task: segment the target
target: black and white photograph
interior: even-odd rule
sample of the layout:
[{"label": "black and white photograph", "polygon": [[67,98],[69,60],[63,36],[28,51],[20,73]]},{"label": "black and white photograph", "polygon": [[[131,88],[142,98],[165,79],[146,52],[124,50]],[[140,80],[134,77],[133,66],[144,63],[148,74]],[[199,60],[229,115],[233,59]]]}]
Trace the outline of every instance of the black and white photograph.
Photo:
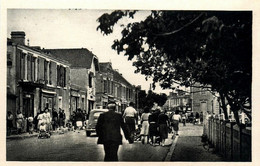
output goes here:
[{"label": "black and white photograph", "polygon": [[155,8],[103,8],[73,7],[53,8],[52,6],[41,8],[7,7],[6,10],[5,39],[1,38],[6,48],[1,57],[1,66],[5,72],[1,76],[6,79],[5,85],[1,85],[4,92],[3,129],[1,133],[5,148],[3,160],[7,163],[34,162],[129,162],[164,162],[168,164],[183,163],[231,163],[252,164],[255,156],[253,149],[260,145],[253,146],[259,132],[253,132],[256,120],[252,105],[255,99],[253,92],[256,73],[253,65],[259,63],[255,60],[253,39],[257,38],[254,27],[256,14],[251,8],[220,9]]}]

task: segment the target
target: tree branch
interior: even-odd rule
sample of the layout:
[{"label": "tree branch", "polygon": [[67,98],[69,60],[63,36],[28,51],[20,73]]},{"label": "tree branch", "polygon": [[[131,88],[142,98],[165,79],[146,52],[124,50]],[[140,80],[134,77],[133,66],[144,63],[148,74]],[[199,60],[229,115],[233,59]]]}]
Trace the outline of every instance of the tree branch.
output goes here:
[{"label": "tree branch", "polygon": [[171,32],[160,34],[154,34],[157,36],[167,36],[172,35],[179,32],[185,28],[189,26],[196,21],[202,16],[205,14],[203,13],[200,14],[200,15],[195,18],[195,19],[190,22],[186,24],[182,27],[178,29]]}]

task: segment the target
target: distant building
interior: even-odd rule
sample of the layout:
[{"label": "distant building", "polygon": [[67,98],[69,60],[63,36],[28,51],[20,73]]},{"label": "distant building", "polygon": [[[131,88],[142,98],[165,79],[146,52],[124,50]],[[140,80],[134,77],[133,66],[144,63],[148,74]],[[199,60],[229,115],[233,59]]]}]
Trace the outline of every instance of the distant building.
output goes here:
[{"label": "distant building", "polygon": [[77,48],[73,49],[46,49],[43,51],[50,53],[59,58],[69,61],[71,64],[71,85],[72,83],[70,98],[70,111],[71,113],[77,109],[79,108],[86,111],[88,113],[94,108],[96,107],[96,75],[98,74],[99,70],[99,64],[97,56],[92,53],[92,52],[85,48]]},{"label": "distant building", "polygon": [[200,84],[196,84],[193,88],[192,86],[190,92],[191,92],[192,104],[192,110],[195,112],[201,112],[206,113],[204,112],[208,111],[212,113],[218,114],[219,112],[219,106],[218,97],[213,95],[209,88],[204,88],[200,87]]},{"label": "distant building", "polygon": [[190,94],[182,90],[177,90],[177,92],[170,92],[170,93],[166,102],[164,105],[164,108],[169,111],[174,111],[178,109],[179,110],[184,112],[189,111],[191,111],[191,98]]},{"label": "distant building", "polygon": [[117,109],[120,113],[121,112],[125,109],[130,102],[136,103],[135,102],[135,90],[134,86],[129,83],[118,71],[119,70],[114,70],[111,63],[109,62],[103,62],[105,63],[100,63],[100,74],[97,78],[97,103],[100,107],[104,108],[106,107],[108,102],[111,101],[115,101],[117,104]]},{"label": "distant building", "polygon": [[70,64],[66,61],[56,57],[50,54],[45,53],[39,49],[41,47],[31,47],[25,45],[25,32],[11,32],[11,39],[7,39],[7,111],[11,111],[15,116],[18,110],[20,110],[26,119],[30,116],[35,117],[40,111],[47,107],[51,110],[51,115],[54,108],[56,110],[60,107],[65,110],[65,112],[68,116],[69,112],[69,105],[67,101],[69,98],[70,76]]}]

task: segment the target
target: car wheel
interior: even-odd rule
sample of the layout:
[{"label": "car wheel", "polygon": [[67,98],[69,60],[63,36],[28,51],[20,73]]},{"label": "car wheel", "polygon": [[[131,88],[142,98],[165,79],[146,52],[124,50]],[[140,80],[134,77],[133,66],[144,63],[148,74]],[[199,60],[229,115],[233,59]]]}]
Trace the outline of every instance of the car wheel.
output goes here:
[{"label": "car wheel", "polygon": [[91,132],[90,131],[86,131],[86,136],[90,136],[91,134]]}]

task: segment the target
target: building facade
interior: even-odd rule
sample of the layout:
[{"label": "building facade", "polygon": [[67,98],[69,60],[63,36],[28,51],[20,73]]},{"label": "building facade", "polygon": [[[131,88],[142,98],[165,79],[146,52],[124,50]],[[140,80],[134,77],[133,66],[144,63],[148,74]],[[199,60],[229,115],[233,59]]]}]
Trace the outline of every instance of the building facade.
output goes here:
[{"label": "building facade", "polygon": [[203,112],[203,114],[207,112],[208,111],[212,113],[218,113],[219,111],[219,106],[218,97],[213,95],[209,88],[204,88],[200,87],[200,84],[196,84],[195,86],[190,89],[192,101],[192,110],[195,112]]},{"label": "building facade", "polygon": [[108,102],[111,101],[115,101],[117,104],[117,111],[119,112],[123,112],[130,102],[136,103],[135,102],[135,90],[134,86],[129,83],[119,72],[118,70],[114,70],[111,63],[110,62],[106,62],[104,63],[100,63],[100,73],[97,77],[97,100],[98,106],[102,108],[106,108]]},{"label": "building facade", "polygon": [[96,107],[96,86],[97,78],[96,76],[99,72],[99,64],[97,56],[95,55],[87,49],[85,48],[76,48],[74,49],[45,49],[44,51],[53,55],[59,58],[69,61],[71,65],[70,67],[71,69],[71,84],[72,84],[69,103],[70,103],[70,113],[80,108],[88,113],[94,108]]},{"label": "building facade", "polygon": [[38,47],[31,47],[25,45],[25,32],[11,32],[11,39],[7,39],[7,111],[9,111],[16,115],[18,110],[21,111],[25,118],[27,118],[31,116],[34,117],[42,110],[47,107],[51,110],[51,114],[54,109],[62,108],[65,112],[65,114],[69,115],[69,104],[66,102],[69,98],[70,76],[70,64],[66,61],[55,57],[50,54],[43,53]]},{"label": "building facade", "polygon": [[191,111],[191,98],[190,94],[182,90],[177,90],[177,92],[170,92],[170,93],[166,102],[164,106],[165,109],[170,111],[174,111],[178,109],[179,110],[184,112],[189,111]]}]

